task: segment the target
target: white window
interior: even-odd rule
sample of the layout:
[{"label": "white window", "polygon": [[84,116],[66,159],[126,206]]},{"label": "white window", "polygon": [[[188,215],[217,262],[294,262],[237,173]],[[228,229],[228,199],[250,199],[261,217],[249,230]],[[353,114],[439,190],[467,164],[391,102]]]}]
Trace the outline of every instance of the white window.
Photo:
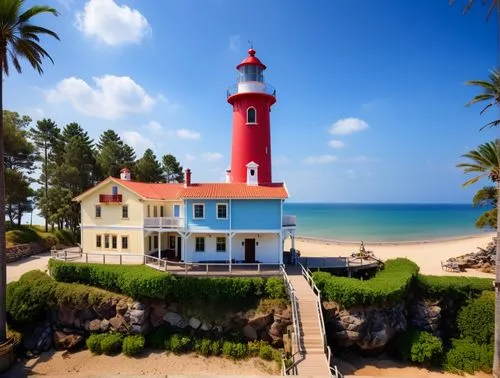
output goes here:
[{"label": "white window", "polygon": [[117,249],[117,237],[116,235],[112,235],[112,249]]},{"label": "white window", "polygon": [[96,248],[101,248],[102,246],[102,236],[100,235],[96,235]]},{"label": "white window", "polygon": [[257,118],[256,109],[253,107],[249,107],[247,110],[247,124],[256,124],[257,122]]},{"label": "white window", "polygon": [[194,204],[193,207],[193,219],[204,219],[204,204]]},{"label": "white window", "polygon": [[226,252],[226,237],[217,237],[216,240],[216,251],[219,252]]},{"label": "white window", "polygon": [[195,251],[198,252],[205,252],[205,238],[203,237],[196,237],[195,242]]},{"label": "white window", "polygon": [[104,238],[104,247],[105,249],[109,249],[109,235],[105,235]]},{"label": "white window", "polygon": [[96,205],[95,208],[95,217],[97,218],[101,218],[101,207],[100,205]]},{"label": "white window", "polygon": [[128,205],[123,205],[122,208],[122,218],[127,219],[128,217]]},{"label": "white window", "polygon": [[216,214],[216,218],[219,219],[227,219],[227,204],[217,204],[216,209],[217,213]]}]

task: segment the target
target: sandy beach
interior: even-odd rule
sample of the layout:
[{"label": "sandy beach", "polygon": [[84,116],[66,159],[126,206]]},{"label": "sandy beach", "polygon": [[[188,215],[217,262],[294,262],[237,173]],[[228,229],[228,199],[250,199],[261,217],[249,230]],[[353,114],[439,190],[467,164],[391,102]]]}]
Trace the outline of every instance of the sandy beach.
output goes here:
[{"label": "sandy beach", "polygon": [[[434,275],[459,275],[494,278],[494,275],[471,269],[460,273],[446,272],[441,269],[441,262],[451,257],[455,257],[472,252],[476,252],[478,247],[486,247],[488,243],[492,242],[496,233],[490,233],[481,235],[467,236],[454,239],[440,239],[428,241],[384,243],[374,243],[366,242],[364,243],[366,250],[373,251],[375,256],[383,260],[401,257],[405,257],[413,261],[420,266],[420,273]],[[359,251],[360,243],[336,241],[300,237],[296,237],[295,246],[304,257],[342,256],[344,257],[349,256],[354,252]],[[288,238],[285,244],[285,250],[290,249],[290,241]]]}]

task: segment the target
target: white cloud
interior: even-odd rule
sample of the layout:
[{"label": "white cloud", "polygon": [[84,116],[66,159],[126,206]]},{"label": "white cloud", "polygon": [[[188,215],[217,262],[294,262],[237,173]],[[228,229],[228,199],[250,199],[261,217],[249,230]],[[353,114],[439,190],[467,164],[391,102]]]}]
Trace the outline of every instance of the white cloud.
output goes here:
[{"label": "white cloud", "polygon": [[150,121],[146,126],[147,129],[152,132],[157,133],[161,131],[162,129],[162,127],[160,123],[156,121]]},{"label": "white cloud", "polygon": [[221,160],[223,157],[223,155],[219,153],[215,152],[207,152],[202,155],[205,160],[211,162],[213,162]]},{"label": "white cloud", "polygon": [[124,142],[134,148],[137,158],[140,158],[143,154],[145,150],[149,148],[154,149],[154,144],[151,140],[144,137],[139,133],[135,131],[125,131],[121,133],[121,137]]},{"label": "white cloud", "polygon": [[81,79],[74,77],[67,78],[60,81],[54,89],[46,91],[46,98],[48,102],[55,103],[69,102],[75,110],[86,115],[107,119],[118,119],[128,114],[141,113],[146,113],[155,105],[156,100],[147,93],[144,89],[128,76],[122,76],[106,75],[101,77],[92,77],[95,84],[94,88]]},{"label": "white cloud", "polygon": [[320,156],[310,156],[308,157],[303,161],[307,164],[322,164],[331,163],[337,161],[338,159],[336,156],[332,155],[322,155]]},{"label": "white cloud", "polygon": [[240,49],[241,43],[241,39],[240,35],[231,35],[229,38],[229,49],[233,51],[237,51]]},{"label": "white cloud", "polygon": [[177,131],[176,129],[176,134],[179,138],[184,139],[200,139],[201,135],[199,132],[194,131],[186,129],[178,129]]},{"label": "white cloud", "polygon": [[335,149],[342,148],[345,146],[344,142],[343,142],[339,140],[330,140],[328,143],[328,144],[330,147]]},{"label": "white cloud", "polygon": [[146,18],[137,10],[124,5],[119,5],[113,0],[89,0],[85,5],[83,11],[76,13],[76,18],[75,23],[76,27],[86,35],[94,38],[108,45],[115,46],[127,44],[138,43],[147,35],[151,32],[151,28]]},{"label": "white cloud", "polygon": [[189,162],[196,160],[196,156],[193,155],[188,153],[188,154],[185,155],[185,159],[188,163]]},{"label": "white cloud", "polygon": [[330,134],[339,135],[344,135],[351,134],[357,132],[362,131],[369,128],[368,124],[364,121],[360,119],[356,118],[347,118],[336,121],[329,130]]}]

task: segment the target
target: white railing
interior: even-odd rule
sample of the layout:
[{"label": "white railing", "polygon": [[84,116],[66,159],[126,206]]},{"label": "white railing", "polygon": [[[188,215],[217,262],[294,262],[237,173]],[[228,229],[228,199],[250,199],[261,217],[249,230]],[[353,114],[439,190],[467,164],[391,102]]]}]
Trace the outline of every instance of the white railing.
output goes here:
[{"label": "white railing", "polygon": [[97,263],[108,264],[143,264],[143,255],[131,254],[111,253],[86,253],[78,251],[72,251],[65,250],[61,251],[51,251],[51,258],[59,260],[69,262]]},{"label": "white railing", "polygon": [[[300,354],[301,357],[303,357],[304,353],[303,347],[301,341],[301,333],[300,329],[298,311],[295,290],[289,278],[283,265],[280,269],[284,282],[285,286],[291,302],[292,314],[292,318],[294,330],[294,334],[295,342],[297,350],[292,353],[292,360],[294,360],[296,354]],[[294,364],[286,370],[286,373],[292,369],[296,363],[294,361]]]},{"label": "white railing", "polygon": [[294,215],[283,215],[282,218],[282,226],[286,227],[287,226],[296,226],[296,216]]},{"label": "white railing", "polygon": [[184,227],[184,218],[176,217],[148,217],[144,219],[144,227],[163,228],[180,228]]}]

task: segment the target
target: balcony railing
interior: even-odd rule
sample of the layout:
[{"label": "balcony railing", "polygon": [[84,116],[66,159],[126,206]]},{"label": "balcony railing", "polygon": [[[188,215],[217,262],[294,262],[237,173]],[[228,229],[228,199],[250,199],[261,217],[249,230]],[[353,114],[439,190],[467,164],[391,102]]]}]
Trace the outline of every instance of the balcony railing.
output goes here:
[{"label": "balcony railing", "polygon": [[155,228],[179,228],[184,227],[184,218],[176,217],[150,217],[144,219],[144,227]]},{"label": "balcony railing", "polygon": [[283,215],[282,220],[282,225],[283,227],[287,227],[296,226],[296,216],[294,215]]},{"label": "balcony railing", "polygon": [[[276,97],[276,89],[272,86],[266,83],[262,83],[264,87],[260,88],[259,87],[258,93],[264,93]],[[227,90],[227,97],[229,97],[235,95],[243,92],[239,91],[239,86],[237,83],[236,85],[230,86]]]},{"label": "balcony railing", "polygon": [[112,195],[100,194],[99,197],[99,202],[102,203],[122,203],[122,195],[120,194]]}]

